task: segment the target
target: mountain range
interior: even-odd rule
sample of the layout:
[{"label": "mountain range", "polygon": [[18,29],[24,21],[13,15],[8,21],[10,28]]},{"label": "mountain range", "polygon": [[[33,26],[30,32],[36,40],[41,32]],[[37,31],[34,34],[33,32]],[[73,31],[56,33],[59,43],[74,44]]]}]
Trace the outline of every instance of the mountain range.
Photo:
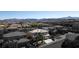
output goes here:
[{"label": "mountain range", "polygon": [[37,21],[44,22],[57,22],[66,21],[75,20],[79,21],[79,17],[74,17],[68,16],[68,17],[56,18],[49,18],[37,19],[15,19],[17,18],[8,19],[0,20],[0,21],[5,22],[39,22]]}]

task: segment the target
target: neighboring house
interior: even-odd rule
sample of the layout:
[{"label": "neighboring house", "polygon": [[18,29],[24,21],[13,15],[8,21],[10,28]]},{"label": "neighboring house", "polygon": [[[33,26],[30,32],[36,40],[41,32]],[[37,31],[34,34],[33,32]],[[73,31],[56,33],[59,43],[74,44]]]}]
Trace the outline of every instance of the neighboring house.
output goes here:
[{"label": "neighboring house", "polygon": [[29,27],[30,25],[26,23],[21,24],[24,26],[22,27]]},{"label": "neighboring house", "polygon": [[0,29],[2,29],[6,28],[7,25],[0,25]]},{"label": "neighboring house", "polygon": [[21,25],[19,24],[11,24],[10,27],[7,28],[15,29],[19,27],[21,28]]}]

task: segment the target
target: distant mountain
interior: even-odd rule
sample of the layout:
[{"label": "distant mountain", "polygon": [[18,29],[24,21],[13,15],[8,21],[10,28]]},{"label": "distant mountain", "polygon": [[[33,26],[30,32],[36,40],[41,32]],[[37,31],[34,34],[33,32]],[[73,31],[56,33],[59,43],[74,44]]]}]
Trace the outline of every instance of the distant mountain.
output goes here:
[{"label": "distant mountain", "polygon": [[68,21],[76,21],[74,20],[79,21],[79,17],[74,17],[68,16],[68,17],[56,18],[43,19],[39,20],[42,22],[55,22]]},{"label": "distant mountain", "polygon": [[41,19],[38,21],[43,22],[55,22],[60,20],[53,18],[49,18],[47,19]]},{"label": "distant mountain", "polygon": [[78,19],[79,21],[79,17],[73,17],[69,16],[67,17],[63,17],[59,19],[73,19],[77,20]]},{"label": "distant mountain", "polygon": [[34,22],[38,20],[36,19],[18,19],[15,18],[11,19],[6,19],[2,20],[2,21],[10,23],[21,22]]},{"label": "distant mountain", "polygon": [[15,19],[17,18],[8,19],[0,20],[0,22],[6,22],[10,23],[19,22],[40,22],[38,21],[43,22],[57,22],[66,21],[70,21],[75,20],[79,21],[79,17],[74,17],[68,16],[68,17],[56,18],[49,18],[37,19]]}]

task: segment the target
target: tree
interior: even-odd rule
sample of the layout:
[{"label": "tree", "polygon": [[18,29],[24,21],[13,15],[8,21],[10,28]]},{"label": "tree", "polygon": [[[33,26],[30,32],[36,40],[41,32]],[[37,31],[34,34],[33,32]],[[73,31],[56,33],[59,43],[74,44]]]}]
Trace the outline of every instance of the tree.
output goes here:
[{"label": "tree", "polygon": [[33,39],[33,35],[32,34],[28,32],[26,35],[26,38],[32,40]]},{"label": "tree", "polygon": [[49,29],[50,38],[54,41],[54,36],[56,36],[56,33],[52,31],[54,31],[54,29]]},{"label": "tree", "polygon": [[36,27],[40,28],[45,25],[41,23],[33,23],[32,22],[31,27]]},{"label": "tree", "polygon": [[35,38],[37,42],[40,41],[42,42],[40,43],[44,43],[45,37],[40,33],[39,32]]}]

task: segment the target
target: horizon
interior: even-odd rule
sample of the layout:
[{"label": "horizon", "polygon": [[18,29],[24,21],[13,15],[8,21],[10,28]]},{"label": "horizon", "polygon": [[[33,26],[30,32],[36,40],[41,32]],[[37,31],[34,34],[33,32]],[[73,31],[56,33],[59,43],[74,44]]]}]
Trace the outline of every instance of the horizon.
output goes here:
[{"label": "horizon", "polygon": [[[37,20],[42,19],[57,19],[59,18],[54,18],[50,17],[52,18],[10,18],[0,19],[1,20],[12,19],[39,19]],[[71,16],[66,16],[64,17],[58,17],[60,18],[64,18],[69,17],[74,18]],[[78,18],[79,18],[79,17],[78,16]]]},{"label": "horizon", "polygon": [[42,19],[47,18],[45,19],[50,18],[56,18],[69,17],[79,17],[79,11],[0,11],[0,20],[9,19]]}]

